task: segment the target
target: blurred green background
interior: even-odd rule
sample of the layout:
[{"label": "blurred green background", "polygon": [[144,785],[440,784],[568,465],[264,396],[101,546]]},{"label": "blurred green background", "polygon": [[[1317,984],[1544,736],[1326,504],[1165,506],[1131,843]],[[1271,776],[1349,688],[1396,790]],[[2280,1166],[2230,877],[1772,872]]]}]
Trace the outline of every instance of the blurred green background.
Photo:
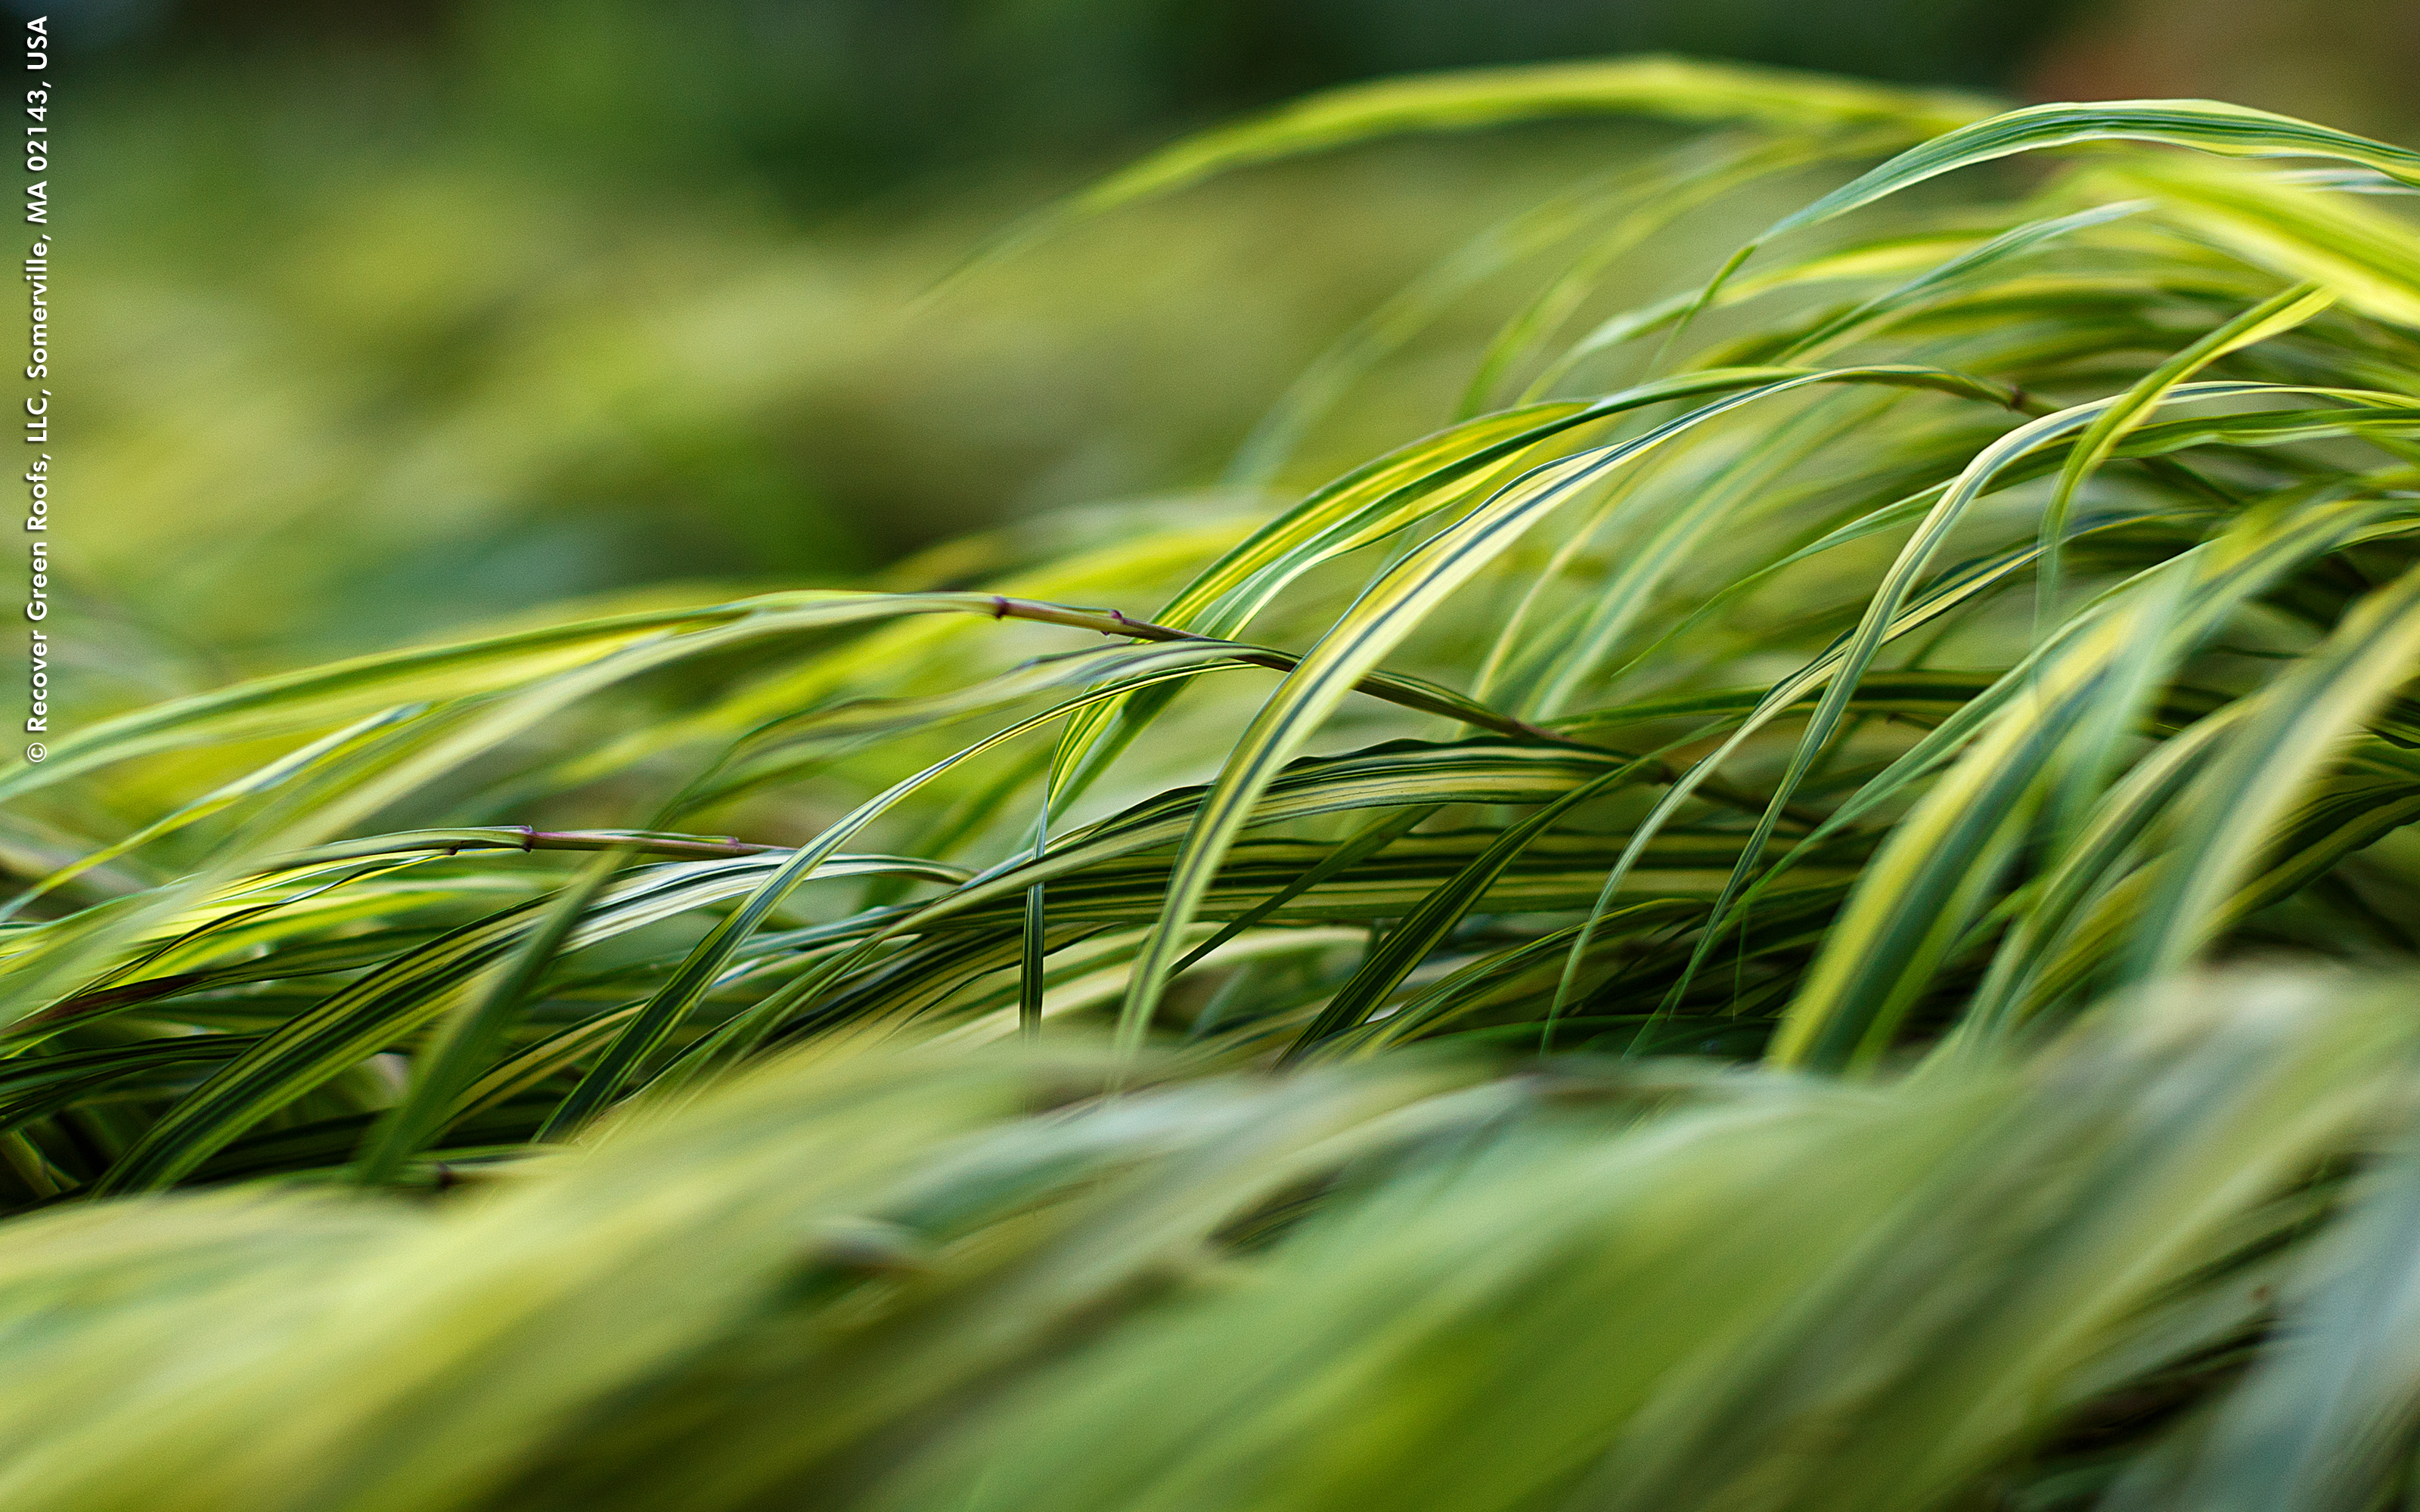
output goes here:
[{"label": "blurred green background", "polygon": [[[1169,496],[1233,508],[1229,458],[1296,372],[1394,289],[1483,226],[1642,147],[1643,129],[1559,127],[1388,146],[1241,177],[1031,248],[919,309],[914,299],[1019,213],[1184,131],[1315,87],[1407,70],[1659,50],[2050,98],[2211,93],[2410,140],[2420,4],[2316,0],[707,0],[675,8],[610,0],[482,0],[360,7],[96,0],[63,18],[59,372],[70,480],[60,551],[73,589],[71,705],[91,713],[306,657],[432,637],[580,599],[861,577],[956,534],[1101,501]],[[1481,291],[1347,396],[1269,482],[1295,486],[1441,422],[1496,318]],[[1633,270],[1662,283],[1700,274],[1727,222]]]}]

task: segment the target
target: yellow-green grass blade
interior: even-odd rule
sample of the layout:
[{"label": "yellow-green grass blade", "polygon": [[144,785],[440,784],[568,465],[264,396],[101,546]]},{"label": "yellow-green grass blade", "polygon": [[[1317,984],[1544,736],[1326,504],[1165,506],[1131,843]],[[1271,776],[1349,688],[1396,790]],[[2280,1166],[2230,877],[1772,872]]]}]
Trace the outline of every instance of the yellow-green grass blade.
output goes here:
[{"label": "yellow-green grass blade", "polygon": [[[1252,817],[1255,824],[1274,825],[1371,808],[1431,809],[1442,803],[1544,803],[1633,759],[1612,752],[1481,740],[1440,746],[1398,741],[1342,756],[1295,763],[1271,784]],[[1209,789],[1182,789],[1056,839],[1038,858],[1016,856],[926,903],[904,910],[868,933],[850,952],[799,977],[688,1051],[667,1075],[681,1086],[694,1081],[709,1064],[724,1063],[744,1053],[892,939],[933,931],[964,917],[1024,897],[1035,886],[1053,885],[1063,911],[1078,900],[1062,883],[1121,858],[1181,841],[1192,827]],[[1156,917],[1166,895],[1165,864],[1141,877],[1129,901],[1138,918]],[[1314,856],[1289,865],[1286,880],[1295,879],[1318,862]],[[1119,696],[1114,687],[1094,696]]]},{"label": "yellow-green grass blade", "polygon": [[1944,132],[1772,224],[1758,239],[1760,242],[1821,224],[1943,174],[2021,153],[2106,143],[2139,142],[2242,158],[2324,157],[2374,170],[2404,184],[2420,185],[2420,153],[2264,111],[2202,100],[2149,100],[2043,104],[2006,113]]},{"label": "yellow-green grass blade", "polygon": [[0,779],[0,799],[12,798],[117,761],[213,741],[233,740],[342,723],[412,702],[473,696],[532,681],[650,637],[730,622],[755,611],[752,605],[636,614],[526,631],[458,644],[382,654],[251,681],[112,718],[62,740],[47,762]]},{"label": "yellow-green grass blade", "polygon": [[1296,1058],[1326,1039],[1359,1026],[1450,933],[1525,849],[1577,806],[1603,795],[1639,773],[1641,763],[1616,768],[1576,788],[1507,828],[1469,865],[1427,897],[1375,945],[1355,973],[1323,1009],[1287,1055]]},{"label": "yellow-green grass blade", "polygon": [[509,1019],[553,964],[590,908],[629,857],[619,848],[602,853],[551,902],[538,925],[518,945],[504,965],[456,1004],[453,1012],[412,1061],[411,1084],[370,1137],[357,1167],[360,1180],[375,1183],[392,1180],[441,1129],[459,1097],[493,1063]]},{"label": "yellow-green grass blade", "polygon": [[[1383,361],[1439,320],[1455,300],[1516,264],[1544,254],[1644,193],[1665,188],[1677,158],[1666,153],[1653,161],[1591,177],[1481,231],[1359,320],[1302,370],[1240,444],[1224,475],[1231,484],[1263,488],[1271,483],[1303,438],[1342,397]],[[1455,418],[1471,419],[1473,409]]]},{"label": "yellow-green grass blade", "polygon": [[1172,970],[1177,976],[1296,898],[1380,852],[1436,813],[1442,805],[1420,805],[1404,808],[1371,821],[1295,878],[1220,929],[1176,964]]},{"label": "yellow-green grass blade", "polygon": [[1460,411],[1466,418],[1497,407],[1491,401],[1511,370],[1562,326],[1615,263],[1692,209],[1767,177],[1846,157],[1867,157],[1893,149],[1903,138],[1897,129],[1866,127],[1811,136],[1792,135],[1734,147],[1704,168],[1660,162],[1652,165],[1661,180],[1648,204],[1632,209],[1593,241],[1577,260],[1501,328],[1475,366]]},{"label": "yellow-green grass blade", "polygon": [[2061,760],[2076,760],[2078,712],[2111,702],[2126,708],[2148,680],[2144,652],[2158,645],[2172,608],[2153,601],[2151,613],[2110,616],[2049,667],[2034,671],[2026,695],[1993,722],[1902,823],[1869,865],[1777,1032],[1769,1055],[1783,1064],[1809,1063],[1829,1068],[1869,1062],[1885,1048],[1900,1019],[1982,910],[2025,838],[2046,789],[2044,773]]},{"label": "yellow-green grass blade", "polygon": [[1856,339],[1928,301],[1937,293],[2055,241],[2136,214],[2151,202],[2137,200],[2101,205],[2050,218],[2025,222],[1921,272],[1916,276],[1842,311],[1793,340],[1779,362],[1807,361]]},{"label": "yellow-green grass blade", "polygon": [[2211,163],[2133,164],[2108,174],[2107,180],[2118,193],[2154,192],[2163,218],[2196,237],[2283,277],[2317,283],[2334,292],[2351,309],[2407,327],[2420,326],[2420,255],[2414,255],[2408,222],[2336,193],[2319,191],[2270,175]]},{"label": "yellow-green grass blade", "polygon": [[[1350,550],[1368,546],[1445,509],[1495,491],[1530,451],[1569,431],[1656,405],[1727,393],[1803,375],[1799,368],[1710,371],[1638,385],[1593,402],[1534,405],[1463,423],[1365,466],[1304,499],[1211,564],[1160,610],[1158,622],[1195,634],[1233,637],[1304,573]],[[1147,727],[1164,704],[1148,699],[1099,707],[1072,722],[1063,741],[1067,778],[1053,801],[1067,801]]]},{"label": "yellow-green grass blade", "polygon": [[[2220,707],[2157,748],[2100,802],[2047,878],[2029,892],[1967,1014],[1976,1033],[1985,1033],[2073,995],[2096,972],[2104,978],[2146,904],[2153,874],[2140,869],[2149,839],[2180,806],[2183,794],[2208,768],[2235,729],[2259,706],[2246,699]],[[2291,850],[2241,883],[2216,918],[2229,921],[2372,838],[2372,825],[2395,815],[2402,800],[2390,792],[2371,795],[2365,810],[2293,842]],[[2407,513],[2409,504],[2388,500],[2368,506],[2376,513]],[[2345,759],[2356,764],[2364,748],[2356,743]],[[2381,710],[2376,722],[2392,724],[2393,712]],[[2308,522],[2324,529],[2324,517]]]},{"label": "yellow-green grass blade", "polygon": [[2005,395],[1977,381],[1931,370],[1878,366],[1797,376],[1732,393],[1632,439],[1543,465],[1433,537],[1367,588],[1264,705],[1239,741],[1189,832],[1173,876],[1161,928],[1141,959],[1122,1019],[1122,1034],[1132,1043],[1144,1030],[1199,899],[1225,849],[1286,760],[1295,753],[1357,680],[1377,663],[1434,609],[1538,521],[1601,476],[1730,409],[1814,383],[1860,382],[1936,389],[1992,404]]},{"label": "yellow-green grass blade", "polygon": [[1921,137],[1987,116],[1992,105],[1972,96],[1888,88],[1799,73],[1663,57],[1637,57],[1508,69],[1465,70],[1354,85],[1311,97],[1260,117],[1195,135],[1133,165],[1018,227],[986,253],[992,256],[1075,222],[1186,188],[1235,169],[1408,132],[1472,131],[1526,121],[1592,116],[1652,116],[1689,122],[1742,121],[1780,130],[1817,130],[1856,125],[1888,125]]},{"label": "yellow-green grass blade", "polygon": [[1624,546],[1617,570],[1596,593],[1579,622],[1548,639],[1550,658],[1522,708],[1528,717],[1552,725],[1580,695],[1583,682],[1649,609],[1652,598],[1672,575],[1701,551],[1710,535],[1763,497],[1781,476],[1867,425],[1879,423],[1897,394],[1886,393],[1879,397],[1861,391],[1831,395],[1771,428],[1759,442],[1709,476],[1695,481],[1686,497],[1668,508]]},{"label": "yellow-green grass blade", "polygon": [[[1480,956],[1404,1001],[1386,1016],[1337,1036],[1316,1058],[1362,1058],[1380,1056],[1413,1041],[1446,1031],[1457,1017],[1480,1011],[1494,1001],[1534,1001],[1552,995],[1581,926],[1571,924],[1509,949]],[[1694,898],[1660,897],[1609,909],[1591,933],[1590,949],[1603,956],[1637,943],[1637,936],[1656,936],[1703,918],[1703,903]],[[1519,1026],[1520,1039],[1552,1047],[1551,1033],[1575,1022],[1567,1019],[1542,1031],[1526,1023]]]},{"label": "yellow-green grass blade", "polygon": [[[1843,805],[1806,844],[1875,806],[1962,742],[1977,741],[1900,824],[1869,869],[1785,1018],[1771,1053],[1777,1060],[1838,1065],[1875,1057],[1934,966],[1981,909],[1984,892],[1957,890],[1961,879],[1988,872],[1983,855],[2006,855],[2058,759],[2102,766],[2101,752],[2126,734],[2127,713],[2149,700],[2170,668],[2303,563],[2335,548],[2378,519],[2405,508],[2390,501],[2366,501],[2311,508],[2270,510],[2247,519],[2211,544],[2165,563],[2125,588],[2126,597],[2005,675]],[[2065,903],[2037,898],[2010,939],[2011,957],[1994,970],[2015,971],[2034,931],[2064,914]],[[1986,984],[1975,1008],[1979,1018],[1994,1017],[2000,988]],[[2063,898],[2080,878],[2054,885]],[[2086,852],[2105,854],[2102,840],[2086,844]]]},{"label": "yellow-green grass blade", "polygon": [[[875,625],[843,644],[818,647],[815,655],[743,680],[693,713],[645,724],[589,752],[574,755],[531,779],[534,792],[555,792],[615,774],[665,753],[719,746],[804,710],[819,709],[860,690],[894,688],[905,675],[956,672],[977,655],[970,644],[990,637],[990,627],[948,614]],[[1064,605],[1113,599],[1177,575],[1189,575],[1263,523],[1257,514],[1229,512],[1186,526],[1149,528],[1131,538],[1017,571],[1004,579],[978,579],[1012,601]],[[936,563],[954,570],[907,575],[908,592],[926,592],[923,578],[966,581],[966,572],[990,568],[990,556],[977,552],[973,563]]]},{"label": "yellow-green grass blade", "polygon": [[2219,358],[2292,329],[2318,316],[2335,302],[2335,295],[2308,284],[2286,289],[2246,311],[2179,351],[2135,383],[2117,403],[2102,413],[2071,447],[2041,526],[2042,555],[2038,579],[2036,632],[2039,637],[2055,610],[2061,585],[2059,546],[2076,490],[2108,459],[2126,432],[2150,414],[2170,391]]},{"label": "yellow-green grass blade", "polygon": [[673,975],[614,1040],[549,1120],[544,1133],[576,1128],[620,1094],[679,1026],[727,966],[733,955],[791,891],[865,826],[930,780],[1003,743],[1059,719],[1085,703],[1120,696],[1147,682],[1188,676],[1226,656],[1224,645],[1165,649],[1156,659],[1166,665],[1134,674],[1011,724],[905,779],[861,804],[794,853],[694,947]]},{"label": "yellow-green grass blade", "polygon": [[[1982,450],[1942,495],[1895,560],[1849,640],[1776,688],[1768,701],[1719,747],[1678,780],[1641,824],[1631,843],[1641,846],[1712,772],[1807,688],[1822,684],[1823,691],[1758,825],[1748,839],[1716,917],[1727,916],[1749,878],[1796,788],[1838,728],[1856,683],[1885,641],[1897,632],[1907,599],[1962,516],[2000,471],[2022,456],[2084,429],[2119,400],[2108,399],[2073,407],[2015,429]],[[2367,423],[2366,418],[2288,412],[2185,421],[2140,436],[2148,445],[2171,448],[2220,440],[2264,442]],[[2168,392],[2167,402],[2260,395],[2288,396],[2312,393],[2296,387],[2221,382],[2182,383]],[[2398,395],[2329,393],[2324,396],[2405,412],[2420,404]],[[1630,862],[1627,852],[1607,875],[1608,900]],[[2408,423],[2399,411],[2378,418],[2397,425]]]},{"label": "yellow-green grass blade", "polygon": [[48,875],[0,909],[0,921],[13,917],[26,904],[91,870],[105,865],[283,783],[320,764],[327,758],[348,752],[399,721],[410,719],[422,711],[419,706],[407,705],[377,714],[327,735],[215,789],[201,797]]},{"label": "yellow-green grass blade", "polygon": [[2160,879],[2138,922],[2133,966],[2139,973],[2157,974],[2179,970],[2208,945],[2222,916],[2221,905],[2250,872],[2284,814],[2376,707],[2411,682],[2420,662],[2420,570],[2414,570],[2364,598],[2321,645],[2253,700],[2254,706],[2181,803],[2180,831],[2159,863]]},{"label": "yellow-green grass blade", "polygon": [[[171,1183],[281,1103],[408,1036],[447,1008],[467,980],[502,960],[546,920],[548,904],[543,899],[454,932],[386,964],[271,1035],[160,1118],[98,1183],[101,1192],[143,1190]],[[776,856],[660,867],[611,889],[581,920],[563,946],[568,951],[752,890],[784,858]]]}]

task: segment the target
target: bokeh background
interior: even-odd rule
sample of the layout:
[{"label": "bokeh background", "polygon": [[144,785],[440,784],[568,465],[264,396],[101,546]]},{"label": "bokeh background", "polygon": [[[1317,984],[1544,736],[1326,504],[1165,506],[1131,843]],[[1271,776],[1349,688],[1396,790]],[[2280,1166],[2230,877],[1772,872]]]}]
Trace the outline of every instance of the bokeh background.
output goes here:
[{"label": "bokeh background", "polygon": [[[1386,146],[1247,175],[1035,245],[919,306],[916,298],[1021,212],[1184,131],[1318,86],[1407,70],[1660,50],[2048,99],[2211,93],[2409,142],[2420,129],[2420,4],[2397,0],[452,0],[339,7],[249,0],[88,0],[62,18],[58,366],[68,463],[59,553],[74,592],[69,706],[93,713],[304,658],[445,635],[577,602],[864,578],[970,531],[1026,531],[1042,546],[1103,528],[1099,503],[1160,498],[1180,511],[1299,486],[1442,420],[1499,311],[1479,291],[1350,393],[1276,467],[1238,475],[1232,458],[1295,374],[1396,289],[1481,228],[1637,147],[1642,128],[1559,126]],[[1634,270],[1646,282],[1700,276],[1727,228],[1713,222]]]}]

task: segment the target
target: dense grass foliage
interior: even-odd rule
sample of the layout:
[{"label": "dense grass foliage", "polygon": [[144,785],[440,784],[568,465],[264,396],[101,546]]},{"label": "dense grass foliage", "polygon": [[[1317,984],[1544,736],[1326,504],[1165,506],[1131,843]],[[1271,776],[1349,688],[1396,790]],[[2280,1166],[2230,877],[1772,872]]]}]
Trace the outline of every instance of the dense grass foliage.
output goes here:
[{"label": "dense grass foliage", "polygon": [[[2420,155],[2274,116],[2193,100],[2039,107],[1994,116],[1969,100],[1651,60],[1365,86],[1176,147],[1059,214],[1100,213],[1241,164],[1374,136],[1578,113],[1726,122],[1721,133],[1616,167],[1497,230],[1358,330],[1262,427],[1245,471],[1282,455],[1329,397],[1461,286],[1526,269],[1535,288],[1470,379],[1465,416],[1264,517],[1100,512],[1077,550],[1035,561],[1006,537],[939,552],[885,583],[555,623],[281,675],[139,711],[54,741],[50,761],[0,779],[25,889],[0,936],[0,1102],[13,1204],[278,1172],[393,1180],[572,1131],[634,1093],[672,1096],[773,1047],[913,1029],[981,1039],[1105,1017],[1128,1051],[1158,1034],[1222,1056],[1328,1063],[1425,1039],[1637,1054],[1689,1050],[1838,1069],[1944,1039],[1986,1045],[2112,990],[2245,949],[2401,960],[2414,948],[2420,712],[2401,697],[2420,650],[2420,267],[2401,208]],[[1794,211],[1689,289],[1630,302],[1623,257],[1699,204],[1885,162]]]},{"label": "dense grass foliage", "polygon": [[[2420,1039],[2398,979],[2420,939],[2420,264],[2404,209],[2420,154],[2195,100],[2028,108],[1649,61],[1370,85],[1182,145],[1026,229],[1030,235],[1250,163],[1386,134],[1567,115],[1654,114],[1713,132],[1621,163],[1494,230],[1367,320],[1285,397],[1236,466],[1265,479],[1373,363],[1472,289],[1523,285],[1456,418],[1273,513],[1114,506],[944,548],[876,583],[560,620],[246,682],[73,732],[1,781],[0,857],[23,879],[0,923],[0,1504],[14,1508],[2369,1508],[2408,1499],[2420,1372],[2409,1342]],[[1680,290],[1634,286],[1634,255],[1704,206],[1788,194],[1803,206]]]}]

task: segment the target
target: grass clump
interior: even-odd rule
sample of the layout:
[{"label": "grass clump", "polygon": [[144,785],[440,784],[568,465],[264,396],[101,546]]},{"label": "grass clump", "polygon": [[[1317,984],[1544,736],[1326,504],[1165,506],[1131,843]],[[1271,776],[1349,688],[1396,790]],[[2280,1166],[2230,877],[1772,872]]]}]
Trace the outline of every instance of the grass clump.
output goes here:
[{"label": "grass clump", "polygon": [[[1238,475],[1268,477],[1335,395],[1466,291],[1525,283],[1449,423],[1273,511],[1095,513],[1058,552],[1006,532],[906,565],[885,583],[552,622],[248,682],[94,725],[1,783],[29,886],[0,935],[8,1192],[17,1227],[21,1380],[83,1361],[90,1409],[25,1443],[11,1505],[1794,1506],[2357,1504],[2398,1482],[2412,1378],[2348,1320],[2396,1293],[2410,1046],[2391,997],[2333,978],[2180,989],[2182,973],[2252,952],[2393,967],[2419,940],[2420,273],[2403,210],[2420,155],[2265,114],[2194,100],[2026,108],[1652,60],[1372,85],[1181,145],[1056,213],[1096,214],[1235,166],[1384,133],[1613,112],[1720,125],[1498,226],[1347,336],[1255,435]],[[1703,205],[1803,187],[1836,182],[1677,290],[1629,287],[1624,259]],[[491,1191],[422,1204],[295,1186],[444,1187],[473,1171]],[[85,1209],[77,1198],[241,1182],[237,1191]],[[137,1334],[192,1360],[130,1374]]]}]

